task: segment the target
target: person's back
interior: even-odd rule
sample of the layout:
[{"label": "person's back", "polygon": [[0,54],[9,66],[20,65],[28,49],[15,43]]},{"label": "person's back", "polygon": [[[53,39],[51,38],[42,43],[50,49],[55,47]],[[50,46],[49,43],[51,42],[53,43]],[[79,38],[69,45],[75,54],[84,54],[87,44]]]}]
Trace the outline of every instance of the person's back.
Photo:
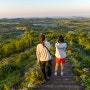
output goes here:
[{"label": "person's back", "polygon": [[[52,66],[51,62],[50,58],[51,60],[51,57],[49,51],[47,49],[51,50],[50,49],[50,43],[49,42],[45,40],[45,35],[41,35],[40,38],[40,42],[37,46],[36,50],[36,54],[38,61],[39,62],[41,71],[42,79],[44,82],[48,79],[50,78],[52,70],[51,66]],[[45,70],[47,69],[47,74]]]},{"label": "person's back", "polygon": [[[51,59],[51,58],[50,54],[47,50],[42,44],[43,43],[41,43],[37,45],[37,50],[36,51],[38,52],[36,52],[38,59],[38,60],[43,61],[47,61]],[[45,40],[44,44],[50,51],[50,44],[47,40],[46,42]]]},{"label": "person's back", "polygon": [[56,49],[55,56],[58,58],[65,58],[66,56],[66,50],[67,44],[65,43],[56,43],[55,45]]},{"label": "person's back", "polygon": [[57,76],[57,73],[59,65],[60,63],[61,69],[61,76],[63,76],[64,66],[64,64],[66,60],[66,49],[67,45],[64,41],[64,40],[63,36],[59,36],[58,39],[57,43],[55,43],[56,53],[55,51],[56,60],[55,71],[54,75]]}]

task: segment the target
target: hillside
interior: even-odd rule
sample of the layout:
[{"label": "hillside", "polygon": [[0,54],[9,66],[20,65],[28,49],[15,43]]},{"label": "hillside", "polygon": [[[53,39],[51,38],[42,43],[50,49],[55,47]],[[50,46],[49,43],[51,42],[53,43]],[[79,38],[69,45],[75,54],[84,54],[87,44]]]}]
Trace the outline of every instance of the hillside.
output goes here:
[{"label": "hillside", "polygon": [[[0,22],[0,90],[11,90],[12,88],[16,90],[17,90],[25,88],[31,89],[30,90],[35,88],[35,86],[40,85],[42,86],[43,83],[42,83],[38,65],[37,63],[36,54],[36,46],[39,42],[39,40],[38,38],[41,33],[45,34],[48,41],[50,41],[51,46],[50,50],[54,55],[55,51],[54,45],[59,35],[63,35],[65,37],[65,41],[68,45],[67,50],[67,55],[68,61],[66,64],[66,68],[69,69],[65,71],[66,75],[62,80],[60,76],[58,77],[56,77],[52,76],[51,81],[50,81],[43,87],[49,87],[51,84],[51,88],[53,88],[53,85],[57,83],[54,80],[60,81],[61,79],[63,83],[59,82],[58,87],[61,87],[62,84],[62,88],[65,83],[64,80],[65,78],[70,79],[74,78],[72,79],[70,83],[72,85],[76,85],[76,83],[79,83],[79,85],[83,85],[85,88],[85,90],[89,90],[90,88],[90,59],[89,61],[90,55],[90,19],[88,18],[57,18],[45,18],[39,19],[41,18],[29,19],[31,18],[26,19],[20,18],[16,18],[18,19],[1,19]],[[70,74],[74,72],[74,76]],[[69,83],[67,84],[66,82],[66,88]],[[75,82],[75,83],[73,82],[74,80]],[[31,85],[30,87],[28,86]],[[69,77],[68,75],[69,73]]]}]

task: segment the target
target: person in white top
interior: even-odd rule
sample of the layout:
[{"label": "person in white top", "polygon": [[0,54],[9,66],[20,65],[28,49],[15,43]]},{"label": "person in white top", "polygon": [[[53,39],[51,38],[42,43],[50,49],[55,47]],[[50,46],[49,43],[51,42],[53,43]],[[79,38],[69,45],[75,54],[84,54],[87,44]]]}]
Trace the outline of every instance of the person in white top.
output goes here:
[{"label": "person in white top", "polygon": [[66,60],[66,49],[67,45],[68,44],[64,43],[64,37],[63,36],[59,36],[57,43],[55,43],[56,53],[55,51],[56,60],[55,71],[54,75],[57,76],[57,73],[59,65],[60,63],[61,69],[61,76],[63,76],[64,72],[63,74],[64,68],[64,64]]},{"label": "person in white top", "polygon": [[[42,79],[44,81],[48,80],[50,78],[51,75],[52,69],[51,67],[52,67],[52,64],[51,64],[51,56],[48,50],[50,50],[50,43],[47,40],[45,40],[45,35],[42,35],[40,36],[40,43],[37,45],[37,48],[36,48],[36,56],[37,56],[38,63],[40,64],[41,74],[42,75]],[[47,69],[47,72],[45,70]],[[49,49],[47,50],[47,49]]]}]

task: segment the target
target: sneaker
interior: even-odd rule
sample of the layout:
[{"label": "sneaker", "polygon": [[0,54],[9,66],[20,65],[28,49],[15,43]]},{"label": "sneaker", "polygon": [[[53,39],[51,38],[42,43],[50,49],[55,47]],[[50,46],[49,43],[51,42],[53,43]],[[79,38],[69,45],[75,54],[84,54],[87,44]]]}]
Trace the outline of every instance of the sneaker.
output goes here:
[{"label": "sneaker", "polygon": [[57,76],[57,72],[56,73],[55,71],[54,76]]},{"label": "sneaker", "polygon": [[61,72],[61,76],[65,75],[63,74],[65,73]]},{"label": "sneaker", "polygon": [[46,80],[44,78],[43,83],[46,83]]},{"label": "sneaker", "polygon": [[49,78],[51,77],[47,76],[47,80],[51,79]]}]

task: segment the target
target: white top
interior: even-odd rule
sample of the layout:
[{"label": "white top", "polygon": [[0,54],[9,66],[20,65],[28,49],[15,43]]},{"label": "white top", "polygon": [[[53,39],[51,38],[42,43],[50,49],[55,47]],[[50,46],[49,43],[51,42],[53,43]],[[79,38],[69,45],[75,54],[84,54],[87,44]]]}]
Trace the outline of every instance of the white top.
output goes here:
[{"label": "white top", "polygon": [[56,43],[55,46],[56,50],[55,55],[57,58],[61,58],[62,59],[66,57],[66,50],[67,44],[65,43]]},{"label": "white top", "polygon": [[41,43],[37,45],[36,51],[36,55],[39,62],[39,60],[42,61],[47,61],[51,59],[50,53],[49,52],[46,48],[46,47],[50,50],[50,43],[46,41],[44,43],[45,47],[46,46],[45,48]]}]

